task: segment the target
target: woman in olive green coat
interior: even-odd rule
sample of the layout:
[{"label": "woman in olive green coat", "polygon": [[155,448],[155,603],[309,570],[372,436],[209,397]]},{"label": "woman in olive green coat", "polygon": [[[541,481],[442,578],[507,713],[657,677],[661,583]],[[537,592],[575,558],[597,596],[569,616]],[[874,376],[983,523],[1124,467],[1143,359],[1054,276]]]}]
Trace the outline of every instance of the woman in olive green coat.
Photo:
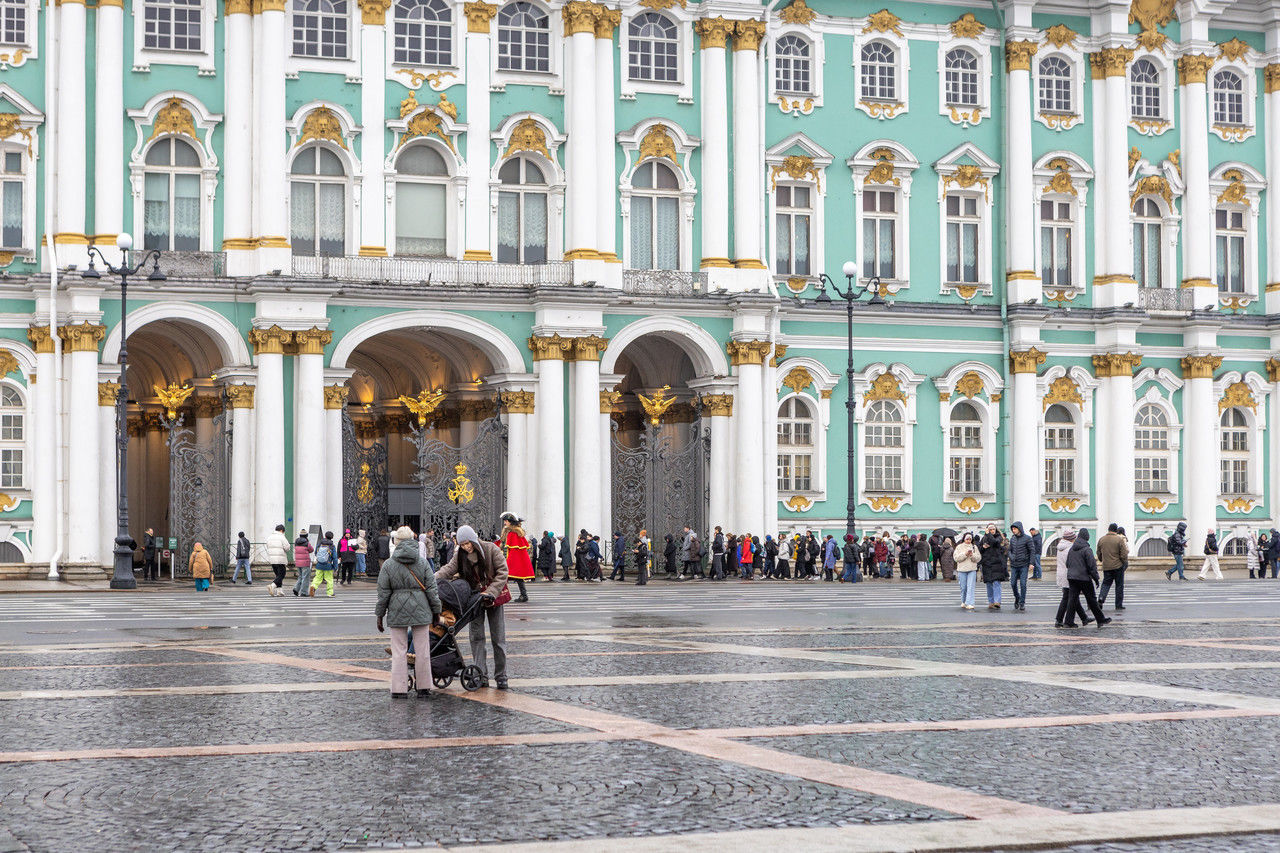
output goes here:
[{"label": "woman in olive green coat", "polygon": [[392,660],[391,679],[391,695],[395,698],[406,698],[408,689],[408,633],[411,628],[419,639],[415,663],[415,681],[419,697],[428,696],[431,682],[429,643],[429,626],[437,623],[442,608],[436,579],[421,556],[412,532],[408,527],[400,527],[393,536],[393,554],[382,565],[379,573],[376,613],[378,632],[384,631],[384,616],[391,631]]}]

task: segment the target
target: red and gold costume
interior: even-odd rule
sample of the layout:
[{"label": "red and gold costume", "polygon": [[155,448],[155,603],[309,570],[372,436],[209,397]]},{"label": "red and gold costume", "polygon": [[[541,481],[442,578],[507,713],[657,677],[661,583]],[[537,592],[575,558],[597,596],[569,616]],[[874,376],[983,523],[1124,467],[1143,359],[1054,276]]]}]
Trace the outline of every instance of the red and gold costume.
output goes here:
[{"label": "red and gold costume", "polygon": [[530,553],[529,541],[520,527],[511,527],[506,532],[502,546],[507,563],[509,578],[513,580],[530,580],[534,578],[534,571]]}]

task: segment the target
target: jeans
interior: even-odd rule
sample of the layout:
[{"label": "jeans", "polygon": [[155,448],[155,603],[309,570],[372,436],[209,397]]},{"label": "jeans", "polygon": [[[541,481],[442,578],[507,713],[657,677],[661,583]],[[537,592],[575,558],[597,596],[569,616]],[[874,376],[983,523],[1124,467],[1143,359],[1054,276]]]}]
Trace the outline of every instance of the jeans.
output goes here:
[{"label": "jeans", "polygon": [[1266,559],[1264,566],[1264,574],[1265,572],[1265,567],[1269,565],[1272,579],[1277,578],[1280,573],[1280,562],[1275,558],[1270,557]]},{"label": "jeans", "polygon": [[236,559],[236,565],[231,583],[235,584],[238,578],[241,569],[243,569],[248,583],[252,584],[252,576],[249,558]]},{"label": "jeans", "polygon": [[766,556],[764,563],[764,577],[771,578],[778,576],[776,558],[768,556]]},{"label": "jeans", "polygon": [[1099,604],[1105,604],[1110,589],[1114,583],[1116,592],[1115,605],[1117,609],[1123,608],[1124,590],[1124,577],[1125,569],[1104,571],[1099,596]]},{"label": "jeans", "polygon": [[366,554],[357,553],[356,558],[356,570],[357,574],[363,576],[366,571]]},{"label": "jeans", "polygon": [[962,601],[962,605],[973,606],[974,602],[976,583],[976,571],[963,571],[958,573]]},{"label": "jeans", "polygon": [[1184,554],[1174,554],[1174,567],[1165,573],[1167,578],[1171,578],[1174,572],[1178,573],[1179,578],[1185,580],[1184,567]]},{"label": "jeans", "polygon": [[847,560],[844,564],[844,570],[841,579],[845,582],[854,582],[858,574],[858,567],[856,563]]},{"label": "jeans", "polygon": [[1002,582],[986,582],[987,597],[989,604],[1000,604],[1002,600]]},{"label": "jeans", "polygon": [[1015,607],[1020,608],[1025,606],[1026,593],[1028,580],[1029,566],[1013,566],[1010,571],[1011,577],[1011,585],[1015,600]]},{"label": "jeans", "polygon": [[298,576],[293,590],[296,595],[302,595],[306,594],[311,584],[312,567],[308,566],[300,566],[297,568]]},{"label": "jeans", "polygon": [[493,648],[494,668],[494,678],[498,685],[507,683],[505,636],[505,624],[502,606],[486,609],[471,622],[469,628],[469,635],[472,658],[475,664],[481,671],[484,678],[488,679],[487,654],[485,639],[485,623],[487,619]]},{"label": "jeans", "polygon": [[611,581],[616,579],[621,581],[625,581],[625,563],[621,557],[613,562],[613,569],[609,577]]},{"label": "jeans", "polygon": [[1031,564],[1032,570],[1031,578],[1039,581],[1042,577],[1042,568],[1040,555],[1037,554],[1032,556]]},{"label": "jeans", "polygon": [[887,561],[880,561],[878,564],[878,576],[883,579],[888,579],[892,577],[892,569]]}]

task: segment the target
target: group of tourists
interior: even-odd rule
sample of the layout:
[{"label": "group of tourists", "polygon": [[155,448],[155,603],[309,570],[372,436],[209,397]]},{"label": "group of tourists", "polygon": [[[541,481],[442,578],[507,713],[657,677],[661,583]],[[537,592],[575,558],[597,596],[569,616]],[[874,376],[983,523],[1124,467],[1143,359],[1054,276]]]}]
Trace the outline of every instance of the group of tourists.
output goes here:
[{"label": "group of tourists", "polygon": [[[295,565],[298,576],[292,590],[294,597],[314,597],[317,590],[323,586],[328,597],[334,597],[336,585],[351,585],[357,577],[365,574],[370,545],[365,529],[347,530],[336,541],[331,531],[325,531],[314,544],[309,530],[301,529],[291,545],[286,537],[284,524],[279,524],[267,538],[265,545],[267,561],[272,567],[274,578],[268,586],[268,593],[273,596],[284,596],[283,587],[288,565]],[[251,585],[250,545],[244,533],[239,532],[236,548],[236,567],[231,583],[235,584],[241,568],[246,572],[246,583]]]}]

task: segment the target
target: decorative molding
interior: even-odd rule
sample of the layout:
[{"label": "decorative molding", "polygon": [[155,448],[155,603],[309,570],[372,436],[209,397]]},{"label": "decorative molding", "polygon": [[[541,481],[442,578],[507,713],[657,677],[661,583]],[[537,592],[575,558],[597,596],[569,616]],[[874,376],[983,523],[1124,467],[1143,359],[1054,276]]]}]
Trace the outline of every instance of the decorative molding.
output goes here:
[{"label": "decorative molding", "polygon": [[94,324],[86,321],[81,323],[59,326],[57,332],[63,343],[64,352],[88,352],[97,353],[100,344],[106,334],[106,326],[98,324]]},{"label": "decorative molding", "polygon": [[858,105],[864,108],[871,117],[880,119],[885,118],[893,118],[899,110],[905,109],[905,104],[898,102],[887,102],[866,100],[858,100]]},{"label": "decorative molding", "polygon": [[809,8],[804,0],[794,0],[791,4],[779,11],[778,16],[783,23],[796,25],[807,26],[811,24],[817,16],[817,12]]},{"label": "decorative molding", "polygon": [[491,23],[497,12],[497,5],[486,3],[481,0],[475,0],[475,2],[468,2],[464,4],[463,9],[468,25],[468,32],[472,33],[485,34],[490,33]]},{"label": "decorative molding", "polygon": [[1037,53],[1039,45],[1032,41],[1008,41],[1005,46],[1006,70],[1010,72],[1018,70],[1030,71],[1032,57]]},{"label": "decorative molding", "polygon": [[793,495],[784,502],[784,507],[794,512],[801,513],[809,511],[814,505],[813,501],[801,495]]},{"label": "decorative molding", "polygon": [[812,157],[801,155],[787,155],[781,164],[771,166],[771,189],[776,189],[776,183],[779,175],[784,173],[793,180],[812,180],[820,192],[821,170],[815,163]]},{"label": "decorative molding", "polygon": [[1048,28],[1045,33],[1045,37],[1047,42],[1055,47],[1060,49],[1067,48],[1075,48],[1077,39],[1079,34],[1064,24],[1059,23]]},{"label": "decorative molding", "polygon": [[252,409],[254,405],[254,386],[246,385],[227,385],[225,391],[228,408],[235,409],[239,408],[246,409]]},{"label": "decorative molding", "polygon": [[532,361],[551,360],[565,360],[568,353],[572,351],[574,344],[574,338],[562,338],[558,333],[550,336],[531,336],[528,340],[527,345],[532,354]]},{"label": "decorative molding", "polygon": [[513,391],[500,391],[498,395],[499,402],[503,410],[509,414],[533,414],[535,406],[535,395],[533,391],[517,390]]},{"label": "decorative molding", "polygon": [[1009,356],[1012,374],[1037,373],[1039,366],[1044,364],[1047,358],[1046,354],[1033,347],[1024,351],[1010,351]]},{"label": "decorative molding", "polygon": [[1042,411],[1047,411],[1049,406],[1058,403],[1069,403],[1074,404],[1083,409],[1084,405],[1084,399],[1076,382],[1068,376],[1064,375],[1054,380],[1050,385],[1048,390],[1042,399],[1043,406]]},{"label": "decorative molding", "polygon": [[1239,381],[1228,386],[1218,402],[1218,410],[1219,414],[1230,408],[1238,407],[1247,408],[1256,413],[1257,409],[1257,402],[1253,395],[1251,390],[1245,382]]},{"label": "decorative molding", "polygon": [[98,405],[101,407],[112,407],[116,405],[119,399],[120,383],[113,381],[103,381],[98,383]]},{"label": "decorative molding", "polygon": [[799,394],[815,382],[813,377],[806,367],[802,366],[796,366],[789,371],[782,381],[782,385],[786,387],[791,388],[793,392]]},{"label": "decorative molding", "polygon": [[902,498],[894,496],[884,495],[878,496],[868,496],[868,502],[870,507],[873,511],[882,512],[880,511],[894,512],[898,511],[902,503]]},{"label": "decorative molding", "polygon": [[1131,352],[1125,353],[1118,353],[1095,355],[1091,358],[1095,375],[1100,378],[1117,377],[1132,377],[1136,368],[1142,364],[1142,356]]},{"label": "decorative molding", "polygon": [[1223,364],[1223,357],[1218,355],[1184,356],[1180,361],[1183,379],[1212,379],[1214,372]]},{"label": "decorative molding", "polygon": [[722,393],[720,394],[703,394],[698,398],[704,415],[714,417],[728,417],[732,415],[734,399],[733,393]]},{"label": "decorative molding", "polygon": [[950,32],[957,38],[975,39],[986,31],[986,26],[975,18],[973,14],[968,12],[963,14],[949,25]]},{"label": "decorative molding", "polygon": [[863,396],[863,403],[864,407],[877,400],[890,400],[907,401],[907,396],[901,389],[898,377],[891,371],[886,371],[875,378]]},{"label": "decorative molding", "polygon": [[703,18],[694,23],[694,30],[700,39],[700,45],[701,49],[716,48],[725,48],[728,40],[732,35],[734,22],[721,16],[713,18]]},{"label": "decorative molding", "polygon": [[896,15],[886,9],[883,9],[868,16],[867,22],[862,30],[863,33],[872,32],[891,32],[901,38],[906,38],[900,28],[901,19]]},{"label": "decorative molding", "polygon": [[729,357],[731,366],[750,365],[763,365],[766,359],[772,356],[772,344],[766,340],[758,340],[736,341],[731,340],[726,345],[726,351]]},{"label": "decorative molding", "polygon": [[503,155],[504,158],[509,157],[514,153],[520,151],[532,151],[540,154],[549,160],[552,160],[548,147],[545,132],[535,119],[527,117],[518,122],[512,131],[508,145]]},{"label": "decorative molding", "polygon": [[292,334],[276,324],[268,328],[255,328],[250,330],[248,334],[248,340],[253,348],[255,356],[266,354],[284,354],[286,346],[292,344]]}]

